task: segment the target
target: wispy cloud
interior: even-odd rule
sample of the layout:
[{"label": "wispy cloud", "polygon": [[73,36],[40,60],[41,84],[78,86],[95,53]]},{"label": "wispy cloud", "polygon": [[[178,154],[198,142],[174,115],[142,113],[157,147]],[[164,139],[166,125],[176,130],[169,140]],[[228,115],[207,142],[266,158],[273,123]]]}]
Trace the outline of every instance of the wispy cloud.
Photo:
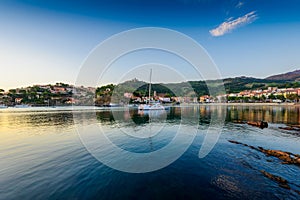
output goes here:
[{"label": "wispy cloud", "polygon": [[237,8],[241,8],[244,4],[244,2],[240,1],[236,4],[235,8],[236,7]]},{"label": "wispy cloud", "polygon": [[221,24],[216,28],[209,31],[211,35],[217,37],[217,36],[221,36],[232,31],[233,30],[244,25],[249,24],[253,22],[257,19],[257,15],[255,11],[253,11],[243,16],[233,20],[231,19],[226,21]]}]

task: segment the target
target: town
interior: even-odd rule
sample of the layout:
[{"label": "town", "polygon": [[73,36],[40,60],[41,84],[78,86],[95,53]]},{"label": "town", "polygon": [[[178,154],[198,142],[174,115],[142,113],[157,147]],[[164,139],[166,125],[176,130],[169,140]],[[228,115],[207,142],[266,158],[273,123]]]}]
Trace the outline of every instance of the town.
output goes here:
[{"label": "town", "polygon": [[206,95],[200,97],[200,102],[225,102],[229,103],[234,102],[245,102],[243,103],[252,102],[256,103],[263,102],[277,103],[288,102],[293,102],[295,103],[299,101],[300,92],[300,88],[286,88],[268,87],[268,88],[264,90],[260,89],[252,90],[245,90],[238,93],[232,93],[228,94],[220,95],[215,98]]},{"label": "town", "polygon": [[[178,97],[174,96],[170,97],[170,95],[161,94],[157,95],[155,91],[154,92],[153,99],[164,103],[169,103],[173,102],[178,103],[275,103],[292,102],[297,103],[299,100],[300,92],[300,88],[285,88],[269,87],[265,90],[260,89],[254,90],[248,90],[242,91],[238,93],[232,93],[219,95],[217,96],[203,95],[196,97],[192,97],[186,96]],[[135,96],[131,93],[124,93],[124,96],[131,98],[132,102],[142,103],[148,101],[148,97],[143,97]]]},{"label": "town", "polygon": [[[71,85],[62,83],[57,83],[53,85],[50,84],[46,85],[36,85],[23,88],[10,89],[6,92],[2,89],[0,89],[0,105],[5,106],[15,106],[17,107],[21,105],[34,106],[56,106],[77,104],[82,105],[86,105],[90,104],[89,97],[95,93],[95,88],[89,87],[75,87]],[[75,99],[80,99],[80,101],[75,102]]]}]

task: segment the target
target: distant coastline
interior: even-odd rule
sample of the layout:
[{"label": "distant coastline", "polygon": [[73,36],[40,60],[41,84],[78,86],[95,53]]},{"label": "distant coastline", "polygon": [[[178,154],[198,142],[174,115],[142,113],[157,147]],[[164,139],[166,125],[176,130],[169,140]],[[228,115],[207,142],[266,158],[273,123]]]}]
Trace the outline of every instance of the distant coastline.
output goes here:
[{"label": "distant coastline", "polygon": [[[271,76],[264,79],[260,79],[248,77],[243,77],[229,78],[221,80],[201,81],[190,81],[179,83],[170,83],[152,84],[152,100],[159,101],[163,103],[177,103],[217,105],[286,105],[290,106],[293,105],[297,106],[300,101],[300,70],[287,73]],[[149,102],[148,95],[148,83],[139,80],[135,78],[116,85],[110,84],[99,87],[91,87],[77,86],[61,83],[42,85],[35,85],[22,88],[17,88],[6,91],[0,88],[0,104],[3,108],[7,106],[47,106],[83,105],[110,106],[113,104],[121,105],[126,104],[142,104]],[[211,91],[215,91],[213,95],[209,95],[208,84]],[[118,101],[112,101],[113,96],[118,97]]]}]

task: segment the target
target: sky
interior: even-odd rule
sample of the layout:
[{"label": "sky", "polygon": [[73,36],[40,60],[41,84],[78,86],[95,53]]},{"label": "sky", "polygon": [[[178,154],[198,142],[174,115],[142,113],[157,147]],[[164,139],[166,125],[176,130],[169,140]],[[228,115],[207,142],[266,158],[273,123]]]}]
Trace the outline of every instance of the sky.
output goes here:
[{"label": "sky", "polygon": [[[0,88],[6,89],[29,86],[35,84],[44,84],[62,82],[74,84],[84,62],[99,43],[114,35],[131,29],[147,27],[159,27],[174,30],[186,35],[200,44],[205,50],[216,65],[222,78],[241,76],[248,76],[262,78],[275,74],[296,70],[300,68],[300,3],[296,0],[176,0],[134,0],[64,1],[54,0],[50,1],[30,0],[1,0],[0,5],[0,67],[1,71]],[[152,51],[144,51],[123,58],[112,64],[112,70],[108,70],[101,82],[103,84],[116,81],[123,77],[124,69],[128,70],[133,66],[164,61],[161,66],[173,66],[181,73],[186,73],[186,79],[195,79],[192,72],[188,70],[188,64],[164,52]],[[156,81],[162,81],[162,77]]]}]

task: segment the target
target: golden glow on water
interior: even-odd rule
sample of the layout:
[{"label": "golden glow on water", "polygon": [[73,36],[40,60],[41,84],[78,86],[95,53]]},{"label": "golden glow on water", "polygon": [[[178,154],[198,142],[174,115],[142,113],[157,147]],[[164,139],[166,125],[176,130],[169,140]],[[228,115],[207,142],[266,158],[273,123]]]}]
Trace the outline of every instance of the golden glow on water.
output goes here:
[{"label": "golden glow on water", "polygon": [[14,149],[19,149],[18,146],[24,146],[23,151],[27,145],[29,148],[36,147],[41,147],[40,145],[51,141],[51,143],[57,141],[55,142],[63,141],[71,137],[76,137],[75,131],[73,126],[72,113],[66,113],[62,114],[55,112],[56,113],[46,112],[31,112],[29,109],[28,112],[18,112],[14,110],[12,111],[8,110],[0,111],[0,152],[4,152],[9,154],[16,153]]}]

